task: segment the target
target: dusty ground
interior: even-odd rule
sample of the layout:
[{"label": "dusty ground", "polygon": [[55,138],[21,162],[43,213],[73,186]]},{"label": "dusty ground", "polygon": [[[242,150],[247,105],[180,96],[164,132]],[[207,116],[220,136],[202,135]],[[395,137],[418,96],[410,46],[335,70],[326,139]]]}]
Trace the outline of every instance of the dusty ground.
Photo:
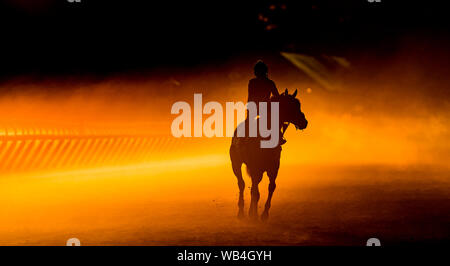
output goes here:
[{"label": "dusty ground", "polygon": [[[106,172],[91,174],[87,172],[53,176],[26,177],[2,180],[0,197],[3,206],[1,210],[0,245],[64,245],[67,238],[76,237],[80,239],[83,245],[363,245],[368,238],[377,237],[385,244],[449,243],[450,237],[450,171],[433,167],[343,166],[332,167],[288,165],[281,169],[273,202],[270,220],[266,223],[236,220],[237,186],[224,157],[224,162],[208,168],[184,170],[141,171],[137,174],[129,174],[125,171]],[[267,179],[261,184],[262,200],[266,197]],[[247,189],[246,208],[249,197]]]}]

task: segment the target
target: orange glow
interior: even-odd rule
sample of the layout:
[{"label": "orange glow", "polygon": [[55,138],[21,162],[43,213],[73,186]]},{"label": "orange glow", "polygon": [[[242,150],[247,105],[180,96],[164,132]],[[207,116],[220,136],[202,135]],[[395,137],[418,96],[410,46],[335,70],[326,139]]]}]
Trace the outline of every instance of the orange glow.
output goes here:
[{"label": "orange glow", "polygon": [[[0,98],[0,113],[9,115],[0,117],[0,201],[2,205],[0,212],[0,244],[60,244],[70,237],[77,237],[90,244],[185,244],[190,235],[182,231],[204,226],[210,229],[224,230],[231,224],[236,227],[234,218],[237,188],[228,158],[229,138],[204,138],[176,139],[170,135],[170,125],[174,116],[169,115],[172,103],[181,100],[190,101],[194,92],[204,92],[205,101],[245,101],[248,76],[231,75],[233,82],[214,82],[217,76],[213,75],[207,78],[196,76],[187,77],[185,83],[171,84],[158,81],[129,82],[119,78],[97,84],[89,84],[77,90],[66,84],[23,85],[22,90],[31,92]],[[332,169],[350,165],[363,166],[404,167],[414,165],[446,166],[450,157],[449,126],[449,109],[445,106],[431,110],[423,109],[418,98],[398,105],[408,110],[407,115],[396,111],[396,107],[387,105],[383,83],[375,96],[366,98],[353,95],[351,87],[339,97],[325,93],[290,76],[275,73],[273,79],[279,82],[279,88],[299,88],[303,111],[309,121],[308,129],[297,132],[291,125],[286,134],[287,143],[283,148],[278,186],[274,201],[274,211],[276,216],[278,202],[288,202],[292,199],[288,187],[302,187],[302,194],[296,194],[296,199],[311,198],[327,198],[325,191],[311,196],[306,189],[327,183],[338,184],[346,178],[345,174],[316,175],[312,167]],[[34,92],[33,86],[70,88],[73,93],[61,92],[55,94]],[[389,182],[371,173],[360,177],[365,182]],[[145,232],[149,239],[155,238],[160,242],[140,241],[139,234]],[[262,200],[266,196],[267,179],[261,184]],[[161,84],[171,87],[151,91]],[[438,178],[441,182],[449,182],[445,175]],[[172,86],[184,86],[170,92]],[[223,240],[216,243],[234,243]]]}]

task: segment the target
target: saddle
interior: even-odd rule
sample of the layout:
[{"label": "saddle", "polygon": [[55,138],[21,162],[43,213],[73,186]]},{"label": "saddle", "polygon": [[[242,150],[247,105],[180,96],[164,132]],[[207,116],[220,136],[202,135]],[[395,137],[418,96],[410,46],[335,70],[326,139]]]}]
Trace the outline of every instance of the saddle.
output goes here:
[{"label": "saddle", "polygon": [[[232,141],[232,145],[241,145],[245,146],[249,145],[250,146],[255,145],[255,146],[260,144],[261,140],[266,140],[269,138],[263,138],[259,136],[255,137],[250,137],[249,134],[249,127],[248,118],[242,123],[245,123],[245,133],[246,133],[244,137],[241,137],[237,136],[237,129],[235,130],[234,135]],[[284,123],[282,127],[280,128],[279,141],[277,147],[281,147],[283,145],[287,142],[284,138],[284,133],[286,132],[287,128],[289,125],[289,123]]]}]

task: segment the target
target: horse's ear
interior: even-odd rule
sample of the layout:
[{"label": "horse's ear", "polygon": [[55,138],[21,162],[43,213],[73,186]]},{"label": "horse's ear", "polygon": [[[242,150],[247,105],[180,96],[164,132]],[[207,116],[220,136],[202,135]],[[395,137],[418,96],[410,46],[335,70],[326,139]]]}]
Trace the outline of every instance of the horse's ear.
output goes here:
[{"label": "horse's ear", "polygon": [[284,94],[287,95],[288,95],[288,89],[286,87]]},{"label": "horse's ear", "polygon": [[295,98],[297,96],[298,90],[296,89],[292,96]]}]

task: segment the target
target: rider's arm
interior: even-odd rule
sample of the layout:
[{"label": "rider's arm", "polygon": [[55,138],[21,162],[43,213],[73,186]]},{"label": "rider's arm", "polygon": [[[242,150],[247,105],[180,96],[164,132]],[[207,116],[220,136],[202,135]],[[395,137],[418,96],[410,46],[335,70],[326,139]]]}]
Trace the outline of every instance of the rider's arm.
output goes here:
[{"label": "rider's arm", "polygon": [[280,95],[276,86],[274,82],[272,80],[272,85],[273,85],[271,89],[271,91],[272,95],[277,96],[279,96]]}]

